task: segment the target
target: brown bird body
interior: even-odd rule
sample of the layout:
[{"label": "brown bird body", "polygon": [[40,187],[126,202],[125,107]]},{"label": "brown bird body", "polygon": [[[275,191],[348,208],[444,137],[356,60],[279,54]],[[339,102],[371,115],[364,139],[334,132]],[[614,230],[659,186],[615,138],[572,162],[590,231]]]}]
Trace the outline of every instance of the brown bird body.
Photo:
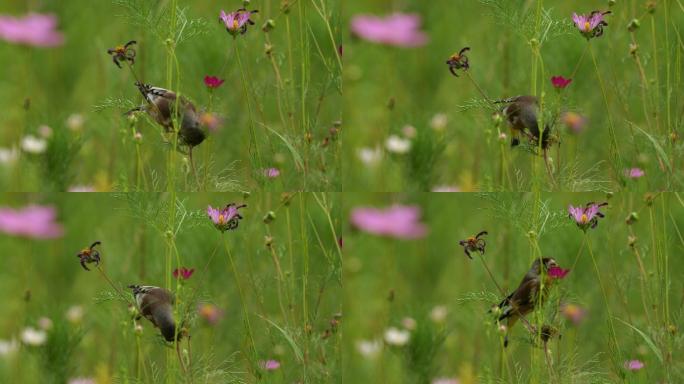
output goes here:
[{"label": "brown bird body", "polygon": [[[554,259],[550,258],[544,258],[541,260],[535,259],[531,267],[526,274],[517,288],[509,295],[499,303],[498,307],[500,311],[498,321],[507,320],[507,332],[513,327],[519,318],[524,316],[531,312],[539,305],[543,305],[552,282],[551,278],[548,274],[548,269],[557,265]],[[542,286],[542,267],[543,265],[545,280],[543,286],[543,290],[540,295],[540,290]],[[503,342],[505,347],[508,343],[508,334]]]},{"label": "brown bird body", "polygon": [[[511,146],[517,146],[519,143],[519,138],[520,134],[525,134],[537,145],[539,138],[538,116],[539,110],[539,106],[537,98],[533,96],[524,95],[502,100],[496,102],[508,104],[503,109],[504,114],[512,132]],[[542,135],[542,148],[546,149],[548,145],[550,130],[546,125]]]},{"label": "brown bird body", "polygon": [[149,104],[133,109],[147,112],[152,119],[164,128],[166,132],[172,132],[174,118],[180,123],[179,132],[179,140],[180,144],[189,146],[191,148],[200,144],[205,140],[206,134],[201,127],[199,114],[194,104],[182,96],[178,101],[176,93],[165,89],[137,82],[136,85]]},{"label": "brown bird body", "polygon": [[176,336],[176,325],[173,316],[173,310],[174,298],[171,292],[162,288],[151,286],[129,285],[132,290],[139,310],[142,316],[149,320],[155,327],[159,328],[166,341],[173,342]]}]

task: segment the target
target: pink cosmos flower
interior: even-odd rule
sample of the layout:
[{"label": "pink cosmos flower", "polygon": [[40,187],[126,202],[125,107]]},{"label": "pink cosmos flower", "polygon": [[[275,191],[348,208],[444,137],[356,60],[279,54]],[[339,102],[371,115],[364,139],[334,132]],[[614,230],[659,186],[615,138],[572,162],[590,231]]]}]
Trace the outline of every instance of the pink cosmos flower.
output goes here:
[{"label": "pink cosmos flower", "polygon": [[635,179],[642,178],[645,174],[645,173],[642,169],[636,167],[625,170],[625,175],[630,178]]},{"label": "pink cosmos flower", "polygon": [[637,371],[642,369],[645,365],[644,363],[639,360],[635,359],[634,360],[630,360],[625,362],[624,365],[625,368],[631,371]]},{"label": "pink cosmos flower", "polygon": [[173,273],[174,278],[178,279],[179,277],[184,280],[185,280],[189,279],[192,275],[194,273],[195,269],[189,269],[185,267],[181,267],[174,270]]},{"label": "pink cosmos flower", "polygon": [[270,371],[276,370],[276,369],[280,368],[280,362],[276,360],[265,360],[267,361],[262,361],[260,364],[263,369]]},{"label": "pink cosmos flower", "polygon": [[198,311],[200,316],[210,325],[214,325],[218,323],[223,317],[223,311],[215,305],[206,303],[208,304],[203,304],[199,306]]},{"label": "pink cosmos flower", "polygon": [[281,175],[279,169],[275,168],[269,168],[264,170],[264,175],[269,178],[275,178]]},{"label": "pink cosmos flower", "polygon": [[566,304],[561,308],[561,312],[564,317],[572,322],[576,326],[580,324],[583,320],[586,315],[586,311],[581,307],[575,304]]},{"label": "pink cosmos flower", "polygon": [[415,239],[424,237],[427,233],[427,228],[424,224],[419,222],[421,211],[419,207],[415,206],[409,206],[395,205],[386,209],[379,209],[368,207],[363,207],[355,208],[351,213],[351,222],[357,228],[368,233],[402,239]]},{"label": "pink cosmos flower", "polygon": [[584,207],[578,206],[577,208],[570,205],[568,209],[569,215],[576,223],[578,227],[584,231],[591,227],[593,230],[598,224],[598,219],[605,217],[603,213],[601,213],[599,209],[604,206],[608,205],[608,203],[602,203],[598,204],[591,202]]},{"label": "pink cosmos flower", "polygon": [[420,16],[416,14],[409,14],[395,13],[385,17],[380,17],[368,15],[357,15],[351,18],[351,30],[357,36],[367,41],[394,46],[405,47],[415,47],[425,45],[428,40],[427,34],[419,30],[421,22]]},{"label": "pink cosmos flower", "polygon": [[597,11],[593,11],[588,15],[579,15],[573,12],[572,18],[576,26],[582,35],[584,35],[588,40],[594,37],[600,37],[603,33],[603,27],[608,25],[604,18],[605,15],[611,13],[611,11],[603,12]]},{"label": "pink cosmos flower", "polygon": [[221,10],[219,18],[219,21],[224,23],[227,31],[229,33],[235,37],[239,34],[243,34],[247,32],[248,25],[254,25],[254,23],[251,19],[252,14],[257,13],[259,10],[247,11],[244,7],[233,12],[226,14],[224,10]]},{"label": "pink cosmos flower", "polygon": [[214,76],[205,76],[204,78],[204,82],[206,86],[210,89],[214,89],[219,87],[223,84],[225,80],[219,78]]},{"label": "pink cosmos flower", "polygon": [[221,209],[215,208],[208,206],[207,213],[217,229],[223,232],[230,230],[236,229],[242,217],[238,212],[239,209],[247,206],[246,204],[238,205],[234,203],[229,203],[225,208]]},{"label": "pink cosmos flower", "polygon": [[555,279],[563,279],[570,271],[570,269],[565,269],[555,266],[553,266],[549,268],[548,272],[549,276]]},{"label": "pink cosmos flower", "polygon": [[567,79],[562,76],[554,76],[550,78],[553,86],[558,89],[563,89],[565,88],[571,83],[572,79],[568,78]]},{"label": "pink cosmos flower", "polygon": [[209,112],[205,112],[200,115],[200,121],[201,125],[208,128],[211,132],[217,131],[219,127],[223,124],[223,119],[218,115],[214,113]]},{"label": "pink cosmos flower", "polygon": [[57,19],[55,15],[49,14],[44,14],[30,13],[23,17],[16,17],[0,15],[0,39],[13,43],[23,44],[40,47],[55,47],[63,44],[64,40],[63,34],[55,30],[57,23]]},{"label": "pink cosmos flower", "polygon": [[25,236],[31,238],[42,239],[57,238],[62,236],[64,232],[62,225],[54,221],[56,217],[56,211],[54,207],[50,206],[45,206],[31,205],[26,207],[17,209],[6,207],[0,207],[0,232],[4,232],[11,235]]}]

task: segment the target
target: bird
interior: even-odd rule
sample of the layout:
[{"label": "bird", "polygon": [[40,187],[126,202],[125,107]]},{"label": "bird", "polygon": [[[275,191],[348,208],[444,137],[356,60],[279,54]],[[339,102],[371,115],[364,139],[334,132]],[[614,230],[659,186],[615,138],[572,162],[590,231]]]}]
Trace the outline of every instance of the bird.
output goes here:
[{"label": "bird", "polygon": [[[538,120],[539,106],[538,99],[534,96],[524,95],[496,101],[494,103],[502,104],[506,104],[502,111],[512,131],[511,144],[511,148],[520,144],[519,134],[527,135],[534,144],[538,146],[539,135]],[[546,125],[542,134],[542,149],[546,149],[549,143],[550,129],[548,125]]]},{"label": "bird", "polygon": [[[546,257],[541,259],[535,259],[531,267],[525,275],[518,287],[498,304],[496,313],[498,313],[498,323],[507,319],[506,335],[504,339],[504,347],[508,346],[508,333],[520,317],[523,317],[534,310],[539,305],[543,305],[552,282],[552,279],[548,272],[551,267],[559,266],[553,258]],[[542,285],[542,265],[545,278],[541,295],[539,291]]]},{"label": "bird", "polygon": [[164,128],[166,132],[172,132],[174,117],[180,124],[178,131],[179,139],[179,143],[189,147],[189,155],[191,155],[192,148],[202,143],[206,138],[206,133],[202,128],[201,123],[200,114],[194,104],[185,97],[178,98],[176,93],[172,91],[140,82],[135,82],[136,86],[146,100],[147,104],[142,105],[127,112],[127,114],[137,111],[145,111],[153,120]]},{"label": "bird", "polygon": [[171,342],[181,337],[181,333],[176,336],[176,324],[173,315],[172,307],[175,301],[172,293],[165,289],[155,286],[133,285],[129,285],[135,299],[136,304],[141,315],[147,319],[156,327],[160,329],[161,333],[166,341]]}]

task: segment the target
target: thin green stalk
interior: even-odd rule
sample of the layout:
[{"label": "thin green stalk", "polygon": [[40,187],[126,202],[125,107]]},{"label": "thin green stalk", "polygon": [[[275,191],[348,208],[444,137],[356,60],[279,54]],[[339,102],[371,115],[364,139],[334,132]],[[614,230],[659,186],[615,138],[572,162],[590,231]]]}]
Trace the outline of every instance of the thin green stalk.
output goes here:
[{"label": "thin green stalk", "polygon": [[256,137],[254,119],[251,101],[248,90],[247,85],[248,80],[244,70],[240,56],[237,38],[233,43],[236,58],[238,62],[239,69],[241,74],[241,78],[243,93],[248,110],[249,126],[252,143],[257,159],[258,173],[263,169],[263,165],[261,155],[260,155],[258,142]]},{"label": "thin green stalk", "polygon": [[233,259],[232,253],[228,244],[226,234],[222,235],[225,250],[228,256],[229,261],[238,291],[243,314],[243,320],[247,333],[249,339],[252,352],[252,356],[249,360],[253,370],[257,369],[256,361],[258,361],[258,355],[249,318],[249,314],[241,285],[239,275]]}]

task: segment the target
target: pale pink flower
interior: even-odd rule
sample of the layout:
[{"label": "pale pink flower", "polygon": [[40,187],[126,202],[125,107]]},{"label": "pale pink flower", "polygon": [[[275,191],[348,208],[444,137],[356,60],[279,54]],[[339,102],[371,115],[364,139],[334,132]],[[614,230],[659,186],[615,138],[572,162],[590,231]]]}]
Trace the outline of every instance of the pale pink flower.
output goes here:
[{"label": "pale pink flower", "polygon": [[645,365],[644,363],[637,359],[633,359],[635,360],[630,360],[625,362],[624,365],[625,368],[631,371],[637,371],[642,369]]},{"label": "pale pink flower", "polygon": [[370,15],[357,15],[351,18],[351,30],[357,36],[368,41],[383,44],[402,47],[415,47],[425,45],[428,40],[427,34],[419,30],[421,22],[420,16],[416,14],[409,14],[395,13],[385,17],[372,16]]},{"label": "pale pink flower", "polygon": [[635,179],[642,178],[645,174],[645,173],[642,169],[636,167],[625,170],[625,175],[630,178]]},{"label": "pale pink flower", "polygon": [[0,15],[0,39],[13,43],[23,44],[40,47],[52,47],[62,45],[64,41],[63,34],[55,30],[57,23],[57,19],[55,15],[49,14],[44,14],[30,13],[23,17],[16,17]]},{"label": "pale pink flower", "polygon": [[280,368],[280,364],[281,365],[279,361],[270,359],[271,360],[262,361],[260,364],[262,368],[268,371],[278,370],[276,369]]},{"label": "pale pink flower", "polygon": [[32,205],[17,209],[6,207],[0,207],[0,232],[4,232],[8,234],[40,239],[58,238],[62,236],[64,232],[62,225],[56,222],[56,211],[54,207],[46,206]]},{"label": "pale pink flower", "polygon": [[385,209],[380,209],[369,207],[359,207],[354,209],[351,214],[351,221],[354,226],[359,229],[366,232],[378,235],[404,239],[414,239],[424,237],[427,233],[427,228],[425,224],[419,222],[421,213],[420,207],[414,206],[409,206],[395,205]]}]

